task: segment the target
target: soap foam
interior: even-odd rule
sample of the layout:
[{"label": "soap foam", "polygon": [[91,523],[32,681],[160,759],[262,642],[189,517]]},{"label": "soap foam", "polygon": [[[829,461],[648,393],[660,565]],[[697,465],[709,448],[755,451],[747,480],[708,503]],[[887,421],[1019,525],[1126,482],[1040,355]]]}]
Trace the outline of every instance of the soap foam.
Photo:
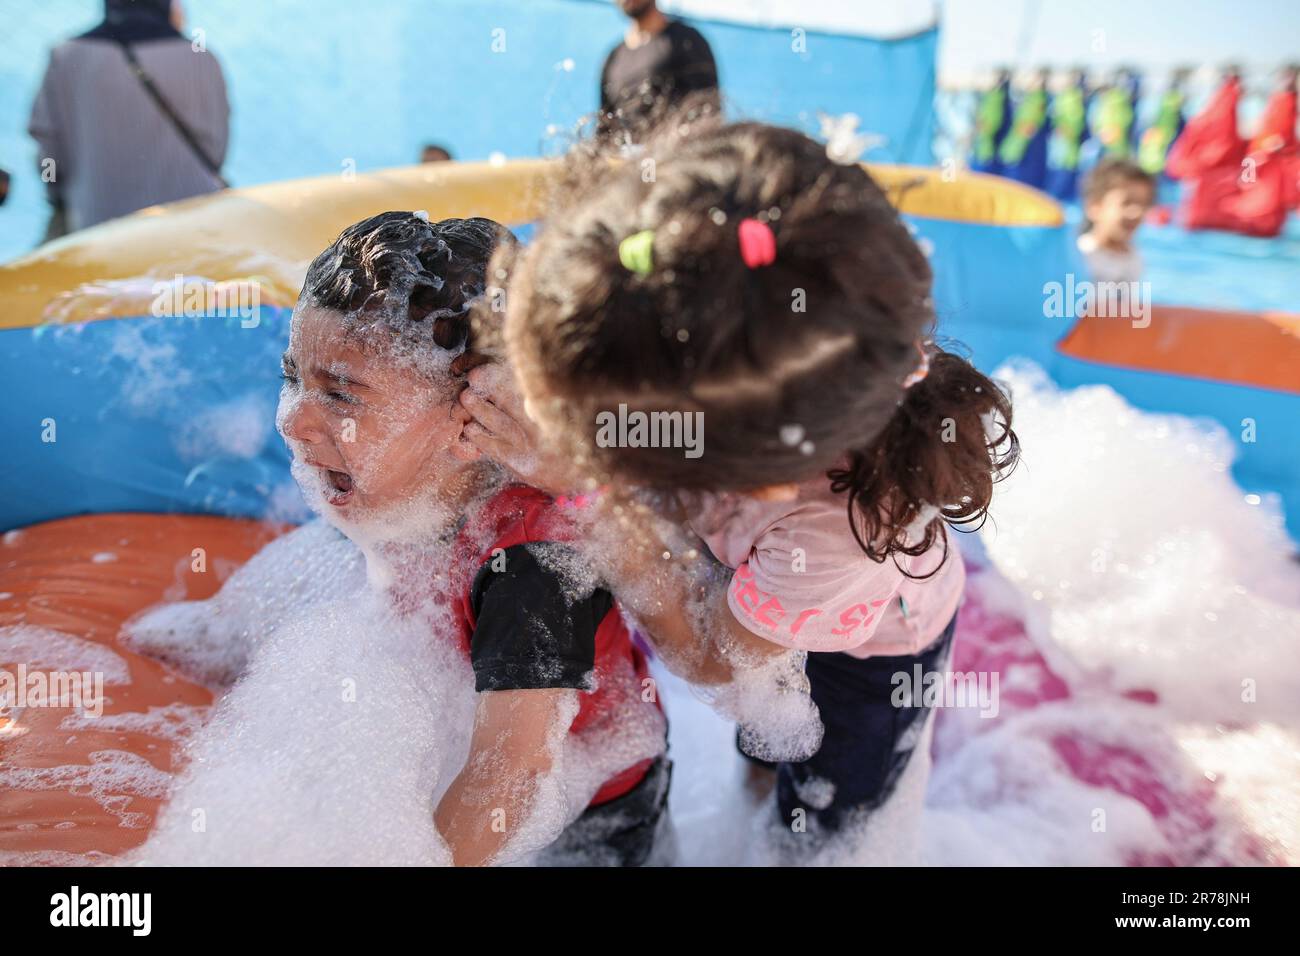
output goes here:
[{"label": "soap foam", "polygon": [[[1300,863],[1300,706],[1294,649],[1300,602],[1292,548],[1269,501],[1252,505],[1230,479],[1231,440],[1216,426],[1136,411],[1107,388],[1059,391],[1032,366],[1015,366],[998,373],[1012,388],[1024,464],[998,491],[990,521],[976,542],[962,541],[976,565],[956,641],[971,653],[998,647],[998,615],[1025,628],[1006,638],[1017,651],[1001,672],[1003,705],[993,720],[949,710],[927,720],[918,750],[885,806],[828,844],[794,843],[771,803],[746,797],[733,724],[657,665],[654,676],[672,717],[673,790],[669,801],[685,865],[767,862],[1058,865]],[[245,674],[214,708],[206,729],[190,736],[189,762],[149,842],[131,860],[165,863],[446,863],[448,854],[432,825],[432,808],[465,759],[475,703],[468,663],[437,620],[397,612],[367,580],[360,551],[317,522],[276,543],[281,550],[230,583],[214,603],[169,626],[182,645],[218,618],[233,621],[212,643],[238,646],[221,672]],[[566,820],[606,774],[598,765],[650,753],[654,727],[634,730],[614,720],[603,738],[565,742]],[[159,780],[118,757],[94,772],[154,793]],[[27,786],[62,781],[21,771]],[[554,830],[554,804],[543,826]]]},{"label": "soap foam", "polygon": [[227,580],[218,594],[210,600],[162,604],[129,621],[121,633],[123,643],[134,650],[162,658],[189,677],[206,684],[220,686],[231,684],[243,671],[254,648],[287,621],[325,602],[351,596],[364,588],[364,560],[356,546],[325,522],[317,519],[269,543]]},{"label": "soap foam", "polygon": [[24,624],[0,626],[0,664],[25,664],[29,673],[37,670],[70,673],[101,673],[105,685],[125,685],[131,682],[129,667],[121,656],[105,645],[47,628]]}]

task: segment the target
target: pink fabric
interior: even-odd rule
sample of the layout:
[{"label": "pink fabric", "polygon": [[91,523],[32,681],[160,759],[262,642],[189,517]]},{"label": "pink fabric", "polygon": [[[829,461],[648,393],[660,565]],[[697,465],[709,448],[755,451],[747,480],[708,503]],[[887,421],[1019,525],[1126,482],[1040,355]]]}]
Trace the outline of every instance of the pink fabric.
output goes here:
[{"label": "pink fabric", "polygon": [[[1286,865],[1285,853],[1221,792],[1225,780],[1209,778],[1187,759],[1174,738],[1153,737],[1148,726],[1140,737],[1127,740],[1125,727],[1099,725],[1089,709],[1074,710],[1079,701],[1062,677],[1053,672],[1021,620],[1009,608],[1004,596],[1008,585],[994,571],[973,565],[948,667],[956,674],[987,674],[998,680],[998,714],[986,719],[970,708],[939,708],[932,748],[936,769],[970,757],[962,752],[987,734],[1002,734],[1002,756],[1010,749],[1030,753],[1039,742],[1047,745],[1059,761],[1044,765],[1040,787],[1051,789],[1066,775],[1097,789],[1098,808],[1107,806],[1113,793],[1136,800],[1147,812],[1164,845],[1155,845],[1140,826],[1123,829],[1111,838],[1122,841],[1126,866]],[[999,751],[984,750],[980,762],[990,770],[978,789],[990,812],[1021,805],[1024,783],[1013,771],[1003,779]],[[1089,691],[1093,708],[1124,699],[1145,705],[1158,704],[1158,695],[1150,689],[1119,690],[1094,684]]]},{"label": "pink fabric", "polygon": [[943,538],[919,558],[898,557],[899,565],[920,576],[940,567],[932,577],[919,581],[906,578],[891,558],[879,564],[868,558],[855,541],[849,522],[846,497],[834,495],[825,479],[801,485],[797,501],[760,501],[744,495],[682,495],[691,525],[720,562],[735,570],[728,591],[728,603],[737,620],[753,633],[782,645],[810,651],[845,652],[857,658],[914,654],[936,640],[951,618],[961,600],[966,571],[955,546],[943,565]]}]

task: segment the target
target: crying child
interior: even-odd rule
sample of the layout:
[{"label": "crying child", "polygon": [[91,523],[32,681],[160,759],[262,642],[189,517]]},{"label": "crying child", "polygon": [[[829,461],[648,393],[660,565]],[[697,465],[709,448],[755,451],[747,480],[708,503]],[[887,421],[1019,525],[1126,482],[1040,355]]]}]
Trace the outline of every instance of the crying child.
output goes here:
[{"label": "crying child", "polygon": [[[457,400],[474,355],[468,348],[471,308],[484,295],[489,257],[499,244],[516,242],[507,229],[485,218],[430,222],[424,213],[387,212],[351,226],[312,263],[292,318],[277,424],[293,456],[292,471],[310,506],[363,553],[367,583],[403,619],[426,628],[429,641],[447,643],[468,660],[476,694],[467,757],[450,783],[427,796],[434,826],[455,865],[479,865],[531,859],[544,863],[639,865],[662,861],[671,844],[666,807],[670,767],[666,756],[665,721],[646,667],[612,596],[578,556],[574,518],[545,493],[512,480],[465,438],[469,415]],[[175,614],[135,622],[132,642],[212,681],[238,678],[241,666],[187,668],[186,644],[220,644],[221,615],[204,614],[205,635],[179,640]],[[236,574],[212,603],[218,608],[249,585]],[[274,640],[274,633],[245,639],[248,669],[257,670],[257,640]],[[291,534],[322,536],[319,522]]]}]

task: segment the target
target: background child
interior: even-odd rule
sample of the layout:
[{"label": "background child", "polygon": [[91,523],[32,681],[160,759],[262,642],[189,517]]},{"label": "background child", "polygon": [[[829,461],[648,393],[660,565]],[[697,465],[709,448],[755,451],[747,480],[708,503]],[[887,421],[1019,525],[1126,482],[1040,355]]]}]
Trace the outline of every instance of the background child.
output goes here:
[{"label": "background child", "polygon": [[1140,282],[1143,270],[1142,258],[1132,241],[1135,233],[1156,199],[1156,179],[1133,161],[1121,158],[1107,158],[1100,161],[1088,175],[1083,192],[1083,205],[1088,227],[1079,237],[1077,244],[1086,259],[1091,279],[1096,282]]},{"label": "background child", "polygon": [[[708,647],[710,661],[738,648],[758,655],[793,648],[809,651],[806,675],[826,729],[820,748],[810,759],[779,764],[777,803],[787,824],[804,813],[824,832],[885,801],[907,761],[923,723],[921,707],[891,704],[892,674],[943,666],[965,577],[945,526],[982,520],[996,480],[1018,456],[1008,400],[989,378],[926,338],[933,323],[928,262],[886,198],[860,166],[831,163],[823,147],[797,132],[749,123],[692,133],[688,141],[652,146],[657,174],[648,183],[634,166],[596,168],[563,199],[510,275],[504,339],[533,425],[517,399],[499,389],[491,402],[477,394],[477,369],[462,400],[475,417],[466,438],[502,461],[529,461],[543,485],[562,482],[565,462],[577,459],[591,479],[674,492],[675,504],[656,503],[660,513],[679,513],[732,577],[711,621],[687,613],[695,595],[662,568],[693,553],[678,542],[633,533],[625,503],[614,504],[626,536],[615,544],[616,590],[672,663],[690,642]],[[619,409],[703,414],[703,454],[690,458],[672,444],[598,441],[598,414]],[[708,676],[708,667],[686,667],[687,677]]]},{"label": "background child", "polygon": [[669,765],[664,756],[664,720],[655,700],[643,694],[644,666],[609,592],[586,578],[565,541],[571,529],[544,493],[519,485],[507,485],[462,434],[469,417],[457,402],[457,369],[467,334],[469,306],[482,294],[489,255],[499,242],[514,242],[506,229],[487,219],[429,221],[421,214],[391,211],[351,226],[312,263],[293,316],[278,423],[294,457],[294,473],[311,505],[364,549],[368,575],[408,617],[428,618],[431,637],[453,634],[472,665],[478,701],[468,757],[435,809],[434,821],[458,865],[500,862],[540,849],[548,862],[637,865],[647,861],[665,829]]}]

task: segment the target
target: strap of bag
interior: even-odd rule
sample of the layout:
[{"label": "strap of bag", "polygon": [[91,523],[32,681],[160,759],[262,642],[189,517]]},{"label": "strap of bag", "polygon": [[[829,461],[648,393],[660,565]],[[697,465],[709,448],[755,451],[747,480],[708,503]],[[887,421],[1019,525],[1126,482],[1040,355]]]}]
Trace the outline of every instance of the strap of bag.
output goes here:
[{"label": "strap of bag", "polygon": [[133,73],[160,110],[201,163],[223,188],[229,188],[230,184],[221,173],[220,168],[202,149],[193,133],[162,95],[141,65],[132,47],[126,41],[118,41],[129,66]]}]

